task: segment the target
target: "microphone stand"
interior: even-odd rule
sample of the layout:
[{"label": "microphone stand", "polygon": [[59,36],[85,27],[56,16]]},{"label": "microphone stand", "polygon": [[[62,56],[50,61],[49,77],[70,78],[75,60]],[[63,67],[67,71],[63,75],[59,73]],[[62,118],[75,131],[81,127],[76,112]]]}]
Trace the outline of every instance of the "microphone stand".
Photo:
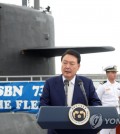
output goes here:
[{"label": "microphone stand", "polygon": [[79,81],[78,85],[79,84],[83,94],[86,102],[86,106],[88,106],[88,101],[85,90],[83,84],[83,83],[80,79]]},{"label": "microphone stand", "polygon": [[69,105],[67,104],[68,92],[69,81],[67,79],[65,80],[64,81],[65,95],[66,97],[65,100],[65,106]]}]

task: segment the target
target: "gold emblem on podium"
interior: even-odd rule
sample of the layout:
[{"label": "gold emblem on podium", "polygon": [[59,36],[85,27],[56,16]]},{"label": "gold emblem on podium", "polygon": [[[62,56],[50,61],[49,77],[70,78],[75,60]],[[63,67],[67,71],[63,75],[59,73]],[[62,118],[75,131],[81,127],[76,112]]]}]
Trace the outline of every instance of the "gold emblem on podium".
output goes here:
[{"label": "gold emblem on podium", "polygon": [[72,106],[69,111],[69,118],[72,123],[76,125],[83,125],[87,123],[90,117],[90,112],[88,108],[86,108],[88,107],[82,104],[76,104]]}]

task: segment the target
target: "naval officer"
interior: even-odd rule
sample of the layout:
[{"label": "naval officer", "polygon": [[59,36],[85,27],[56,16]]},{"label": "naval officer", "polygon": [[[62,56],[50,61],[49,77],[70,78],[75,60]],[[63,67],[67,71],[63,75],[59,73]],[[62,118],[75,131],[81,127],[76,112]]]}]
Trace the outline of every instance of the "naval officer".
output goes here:
[{"label": "naval officer", "polygon": [[[120,82],[119,84],[116,80],[118,70],[117,72],[117,66],[115,65],[111,65],[107,66],[104,70],[106,72],[107,80],[108,81],[106,81],[99,86],[97,90],[97,93],[101,101],[103,106],[116,106],[118,113],[120,113],[119,109],[119,105],[120,91]],[[116,134],[116,129],[104,129],[100,131],[100,134]]]}]

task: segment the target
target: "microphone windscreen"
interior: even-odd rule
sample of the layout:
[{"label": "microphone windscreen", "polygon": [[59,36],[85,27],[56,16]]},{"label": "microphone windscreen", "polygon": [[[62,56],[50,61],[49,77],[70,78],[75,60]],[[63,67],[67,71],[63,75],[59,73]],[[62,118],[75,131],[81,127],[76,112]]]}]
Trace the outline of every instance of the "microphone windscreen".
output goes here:
[{"label": "microphone windscreen", "polygon": [[78,83],[79,85],[83,85],[83,81],[80,79],[79,78]]},{"label": "microphone windscreen", "polygon": [[66,78],[64,81],[64,85],[69,85],[69,82]]}]

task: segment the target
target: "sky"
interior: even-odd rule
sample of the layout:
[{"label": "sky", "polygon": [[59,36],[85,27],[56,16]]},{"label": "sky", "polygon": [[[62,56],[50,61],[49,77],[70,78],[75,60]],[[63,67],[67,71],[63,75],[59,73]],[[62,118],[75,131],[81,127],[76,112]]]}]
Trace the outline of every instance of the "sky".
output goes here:
[{"label": "sky", "polygon": [[[101,74],[106,73],[102,70],[108,65],[110,65],[114,64],[118,66],[119,74],[120,72],[120,63],[119,59],[120,55],[120,7],[119,9],[120,4],[120,0],[41,0],[40,2],[40,6],[44,8],[45,8],[49,5],[51,8],[52,14],[54,18],[55,32],[55,46],[68,46],[66,47],[73,46],[106,46],[113,46],[115,49],[115,51],[101,53],[87,54],[82,54],[81,57],[81,65],[78,74]],[[58,58],[55,58],[56,64],[56,74],[60,74],[61,72],[61,64],[60,57],[56,57]],[[13,4],[20,5],[22,4],[21,0],[0,0],[0,2],[9,3]],[[33,4],[33,0],[28,0],[30,1],[29,5],[32,6]]]}]

